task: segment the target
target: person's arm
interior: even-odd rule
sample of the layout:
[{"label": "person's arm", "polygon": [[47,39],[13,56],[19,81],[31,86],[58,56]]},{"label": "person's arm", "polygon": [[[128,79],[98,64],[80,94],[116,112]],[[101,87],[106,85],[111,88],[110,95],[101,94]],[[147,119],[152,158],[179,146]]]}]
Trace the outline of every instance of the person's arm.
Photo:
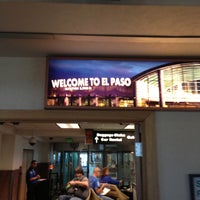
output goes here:
[{"label": "person's arm", "polygon": [[108,183],[116,185],[119,185],[119,181],[115,179],[114,179],[110,176],[106,177],[108,178]]},{"label": "person's arm", "polygon": [[37,180],[40,179],[40,175],[37,175],[33,176],[32,171],[33,170],[27,170],[26,175],[26,179],[28,182],[32,182]]},{"label": "person's arm", "polygon": [[89,183],[87,178],[83,179],[82,181],[74,180],[70,181],[69,183],[74,186],[74,185],[78,185],[79,186],[88,188],[89,187]]},{"label": "person's arm", "polygon": [[105,188],[107,184],[103,183],[100,185],[100,187],[95,188],[95,192],[98,194],[101,194],[102,193],[104,188]]},{"label": "person's arm", "polygon": [[101,183],[103,184],[99,184],[98,180],[95,178],[91,176],[89,179],[90,187],[94,190],[97,195],[101,194],[102,193],[104,188],[106,185],[107,184]]},{"label": "person's arm", "polygon": [[74,185],[78,185],[82,187],[89,187],[88,181],[79,181],[73,180],[69,182],[70,184],[74,186]]},{"label": "person's arm", "polygon": [[119,181],[115,179],[112,179],[111,176],[107,175],[105,176],[104,176],[101,178],[101,182],[104,183],[112,184],[117,185],[119,185]]},{"label": "person's arm", "polygon": [[40,175],[36,175],[35,177],[32,177],[28,180],[33,181],[40,179]]}]

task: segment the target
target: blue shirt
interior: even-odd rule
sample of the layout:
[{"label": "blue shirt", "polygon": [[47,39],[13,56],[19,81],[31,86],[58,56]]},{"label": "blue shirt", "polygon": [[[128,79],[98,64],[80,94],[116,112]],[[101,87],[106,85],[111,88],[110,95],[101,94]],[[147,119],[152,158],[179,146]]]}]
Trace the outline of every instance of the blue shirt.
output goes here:
[{"label": "blue shirt", "polygon": [[119,181],[115,179],[112,179],[111,176],[107,175],[103,176],[102,176],[100,180],[101,183],[107,183],[117,185],[119,185]]},{"label": "blue shirt", "polygon": [[[95,192],[97,191],[95,190],[96,188],[100,188],[100,184],[99,179],[93,176],[90,176],[89,179],[89,184],[92,189],[94,189]],[[99,195],[99,197],[102,195],[97,194],[98,197]]]},{"label": "blue shirt", "polygon": [[98,179],[99,178],[93,177],[95,176],[90,176],[89,179],[89,184],[91,188],[95,190],[96,188],[100,188],[100,183]]},{"label": "blue shirt", "polygon": [[38,182],[38,180],[35,180],[31,181],[29,180],[37,175],[35,170],[34,169],[30,167],[27,171],[26,174],[26,183],[29,184],[33,184]]}]

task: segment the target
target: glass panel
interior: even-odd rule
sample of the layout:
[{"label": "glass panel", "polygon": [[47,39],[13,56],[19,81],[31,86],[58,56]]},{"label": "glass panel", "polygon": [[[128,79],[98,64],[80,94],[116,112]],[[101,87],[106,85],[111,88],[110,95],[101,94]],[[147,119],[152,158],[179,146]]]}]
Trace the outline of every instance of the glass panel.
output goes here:
[{"label": "glass panel", "polygon": [[54,170],[52,170],[56,173],[59,173],[60,171],[60,169],[61,165],[60,167],[61,156],[61,152],[55,152],[53,156],[54,168]]},{"label": "glass panel", "polygon": [[82,166],[84,173],[85,176],[88,176],[87,172],[88,174],[88,153],[84,152],[82,153],[80,153],[80,165]]},{"label": "glass panel", "polygon": [[162,78],[162,82],[163,88],[162,86],[163,105],[167,107],[193,107],[200,106],[200,98],[199,94],[200,84],[200,65],[198,64],[193,63],[189,64],[186,64],[182,63],[184,64],[179,64],[167,67],[167,68],[161,70]]},{"label": "glass panel", "polygon": [[136,92],[137,102],[137,106],[142,107],[158,107],[159,105],[159,88],[158,76],[157,72],[150,74],[146,76],[144,76],[146,77],[137,81],[136,82]]},{"label": "glass panel", "polygon": [[89,176],[92,175],[94,168],[98,166],[98,167],[102,168],[103,166],[103,156],[101,152],[90,152],[89,157]]},{"label": "glass panel", "polygon": [[65,152],[63,162],[63,184],[67,183],[69,181],[74,178],[74,170],[79,164],[79,156],[78,152]]},{"label": "glass panel", "polygon": [[132,153],[126,152],[128,153],[119,153],[118,155],[119,163],[118,168],[119,168],[118,172],[119,174],[118,179],[122,179],[123,181],[123,185],[125,186],[132,187],[132,184],[136,184],[136,180],[135,165],[134,154]]},{"label": "glass panel", "polygon": [[117,163],[118,165],[117,158],[117,153],[107,153],[106,158],[107,163],[107,167],[109,167],[110,175],[112,178],[116,179],[118,178],[117,169]]}]

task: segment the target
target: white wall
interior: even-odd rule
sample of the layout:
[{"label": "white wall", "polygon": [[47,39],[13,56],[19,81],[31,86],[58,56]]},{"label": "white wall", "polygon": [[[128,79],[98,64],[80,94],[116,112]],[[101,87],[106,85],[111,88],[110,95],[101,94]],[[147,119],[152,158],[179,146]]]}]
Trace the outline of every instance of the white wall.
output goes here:
[{"label": "white wall", "polygon": [[157,156],[156,152],[157,152],[156,148],[157,148],[156,142],[155,125],[155,116],[153,112],[152,114],[147,117],[144,122],[141,131],[142,140],[144,144],[143,147],[143,157],[144,161],[141,167],[142,167],[143,171],[142,177],[143,185],[142,187],[144,192],[143,193],[143,199],[148,200],[158,200],[159,196],[158,184],[157,161]]},{"label": "white wall", "polygon": [[21,58],[0,57],[0,97],[1,101],[0,102],[0,109],[44,109],[44,100],[45,82],[46,58],[25,58],[21,57]]},{"label": "white wall", "polygon": [[36,145],[32,146],[28,143],[28,139],[23,137],[23,136],[7,134],[2,134],[2,142],[0,146],[1,147],[0,156],[0,170],[12,170],[19,169],[20,166],[22,166],[23,156],[23,149],[33,149],[34,151],[34,159],[35,159],[39,162],[47,162],[49,161],[49,157],[50,147],[48,143],[37,142]]},{"label": "white wall", "polygon": [[157,144],[158,164],[159,182],[160,196],[160,200],[186,200],[190,199],[190,195],[188,174],[193,173],[200,173],[200,120],[200,112],[156,112],[156,124]]},{"label": "white wall", "polygon": [[50,145],[47,143],[45,143],[37,141],[37,143],[33,146],[30,145],[27,138],[21,137],[23,136],[16,135],[14,151],[13,164],[13,169],[18,169],[21,165],[22,167],[23,155],[23,149],[33,149],[34,151],[34,159],[35,159],[39,162],[49,162],[48,157],[50,149]]},{"label": "white wall", "polygon": [[[25,110],[44,109],[45,84],[46,72],[46,58],[34,57],[36,58],[14,57],[0,57],[0,109],[10,110],[14,110],[19,109]],[[0,141],[0,169],[18,169],[22,164],[23,149],[34,149],[34,159],[38,159],[38,162],[47,162],[48,160],[49,144],[41,143],[39,142],[33,147],[28,144],[28,139],[21,136],[15,135],[16,134],[11,132],[14,130],[9,131],[5,130],[1,130]]]}]

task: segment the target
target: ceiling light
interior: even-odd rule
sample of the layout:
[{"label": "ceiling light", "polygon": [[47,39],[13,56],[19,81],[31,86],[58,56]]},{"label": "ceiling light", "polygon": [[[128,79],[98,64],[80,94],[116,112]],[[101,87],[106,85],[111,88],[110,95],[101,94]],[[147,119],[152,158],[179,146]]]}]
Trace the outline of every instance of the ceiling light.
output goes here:
[{"label": "ceiling light", "polygon": [[63,129],[71,129],[69,128],[74,129],[79,129],[80,128],[78,124],[76,123],[57,123],[58,126]]},{"label": "ceiling light", "polygon": [[35,137],[31,137],[29,140],[29,144],[32,146],[36,144],[37,142],[36,138]]},{"label": "ceiling light", "polygon": [[123,129],[135,129],[135,124],[129,124]]}]

